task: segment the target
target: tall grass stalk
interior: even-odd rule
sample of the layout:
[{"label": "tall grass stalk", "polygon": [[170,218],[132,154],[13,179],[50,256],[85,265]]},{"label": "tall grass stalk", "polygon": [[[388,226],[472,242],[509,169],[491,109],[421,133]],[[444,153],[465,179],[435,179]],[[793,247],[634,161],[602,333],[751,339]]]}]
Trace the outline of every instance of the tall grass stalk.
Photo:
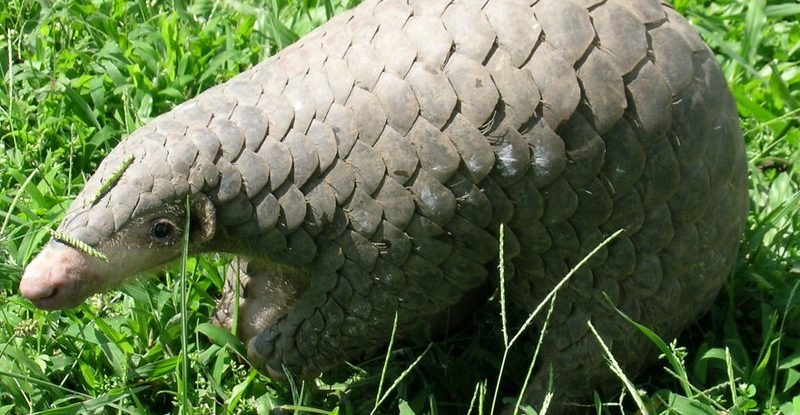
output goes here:
[{"label": "tall grass stalk", "polygon": [[3,213],[5,217],[3,221],[2,226],[0,226],[0,241],[3,241],[6,229],[13,212],[18,204],[20,199],[25,192],[24,191],[30,183],[33,178],[38,172],[38,168],[34,168],[24,181],[20,186],[13,199],[7,211],[1,213]]},{"label": "tall grass stalk", "polygon": [[[532,377],[534,367],[535,367],[550,321],[555,305],[557,299],[557,295],[554,295],[550,301],[549,307],[545,315],[545,319],[542,325],[531,361],[527,370],[524,381],[522,382],[523,388],[519,394],[512,413],[517,414],[526,394],[527,385],[529,385]],[[539,415],[546,413],[548,404],[547,402],[543,402]],[[552,392],[548,392],[547,396],[552,397]]]},{"label": "tall grass stalk", "polygon": [[384,383],[392,353],[398,324],[398,314],[399,313],[395,312],[393,323],[392,330],[384,361],[383,367],[380,374],[380,378],[377,392],[375,398],[375,403],[372,412],[373,413],[377,410],[379,405],[383,390]]},{"label": "tall grass stalk", "polygon": [[396,389],[399,385],[411,372],[422,360],[425,355],[429,352],[433,344],[429,344],[426,348],[395,380],[386,391],[380,398],[374,408],[370,413],[370,415],[374,415],[379,407],[390,395],[392,391]]},{"label": "tall grass stalk", "polygon": [[637,389],[633,384],[629,377],[626,375],[621,367],[614,357],[611,351],[590,320],[587,320],[587,325],[594,336],[600,345],[606,357],[609,367],[616,376],[621,380],[633,399],[642,415],[648,415],[650,414]]},{"label": "tall grass stalk", "polygon": [[182,249],[180,279],[181,347],[182,347],[181,354],[182,363],[181,368],[181,378],[182,390],[179,390],[180,394],[179,398],[181,406],[180,411],[181,414],[191,414],[195,411],[190,403],[191,386],[189,381],[190,363],[189,355],[188,328],[188,292],[189,288],[187,268],[189,248],[191,217],[191,201],[188,195],[185,204],[185,218],[183,230]]},{"label": "tall grass stalk", "polygon": [[[540,302],[537,306],[528,316],[528,317],[509,342],[505,346],[495,385],[490,412],[494,413],[506,364],[511,348],[528,328],[546,305],[548,305],[558,292],[571,278],[587,262],[611,242],[624,232],[624,229],[620,229],[608,237],[599,244],[571,269],[553,288]],[[505,303],[500,306],[505,308]]]},{"label": "tall grass stalk", "polygon": [[500,224],[499,231],[499,256],[498,266],[500,286],[500,297],[501,319],[501,329],[503,337],[504,347],[506,348],[510,347],[509,342],[507,312],[506,290],[505,275],[505,228],[505,224]]}]

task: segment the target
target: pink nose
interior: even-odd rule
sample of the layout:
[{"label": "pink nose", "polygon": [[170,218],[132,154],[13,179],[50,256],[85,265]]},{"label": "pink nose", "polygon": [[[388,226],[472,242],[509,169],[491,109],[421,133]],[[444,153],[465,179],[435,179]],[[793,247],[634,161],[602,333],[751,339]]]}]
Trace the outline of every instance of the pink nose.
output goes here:
[{"label": "pink nose", "polygon": [[81,264],[81,255],[74,249],[58,244],[49,244],[29,263],[24,272],[19,287],[20,294],[31,301],[38,307],[48,309],[63,308],[68,305],[72,304],[70,294],[71,276],[75,275],[77,267]]},{"label": "pink nose", "polygon": [[38,265],[36,260],[27,267],[25,271],[19,287],[20,293],[26,298],[34,302],[48,298],[54,295],[57,291],[60,285],[59,281],[63,281],[63,278],[54,278],[50,270],[42,269]]}]

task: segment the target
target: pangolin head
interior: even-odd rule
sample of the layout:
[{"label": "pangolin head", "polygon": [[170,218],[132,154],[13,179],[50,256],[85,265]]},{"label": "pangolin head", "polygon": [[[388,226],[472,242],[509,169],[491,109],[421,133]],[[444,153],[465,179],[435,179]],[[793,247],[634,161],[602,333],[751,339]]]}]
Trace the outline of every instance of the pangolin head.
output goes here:
[{"label": "pangolin head", "polygon": [[[191,176],[203,164],[214,165],[192,140],[189,128],[171,115],[153,121],[124,140],[105,158],[71,206],[53,238],[25,269],[20,285],[20,293],[43,309],[60,309],[74,307],[91,295],[117,286],[125,279],[169,263],[181,256],[183,236],[186,231],[187,205],[191,216],[189,229],[190,249],[195,252],[203,251],[202,245],[213,238],[216,230],[214,208],[202,190],[213,185],[213,174],[206,174],[209,178]],[[215,168],[206,169],[216,173]]]}]

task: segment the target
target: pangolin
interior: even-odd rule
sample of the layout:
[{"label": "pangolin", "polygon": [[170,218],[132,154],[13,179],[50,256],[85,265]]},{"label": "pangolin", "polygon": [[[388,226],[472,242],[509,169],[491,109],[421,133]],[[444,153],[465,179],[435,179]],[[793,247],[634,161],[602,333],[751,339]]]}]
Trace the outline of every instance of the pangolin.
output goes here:
[{"label": "pangolin", "polygon": [[[425,324],[475,290],[491,296],[498,258],[500,230],[503,226],[506,285],[512,312],[525,316],[590,251],[618,229],[624,232],[578,270],[558,294],[542,357],[554,370],[556,395],[576,400],[612,378],[586,322],[591,321],[622,365],[634,373],[653,359],[644,337],[618,315],[615,307],[664,336],[674,336],[709,306],[732,268],[748,205],[745,153],[734,102],[711,51],[679,13],[654,0],[374,0],[339,15],[271,58],[159,116],[127,137],[107,156],[74,201],[54,237],[24,271],[19,291],[42,309],[72,308],[91,294],[114,287],[127,278],[178,259],[186,232],[191,253],[230,252],[242,274],[240,338],[247,343],[250,357],[261,369],[311,376],[345,359],[387,343],[396,314],[400,333]],[[228,321],[233,284],[230,280],[217,318]],[[548,377],[543,369],[532,381],[529,394],[537,397]]]}]

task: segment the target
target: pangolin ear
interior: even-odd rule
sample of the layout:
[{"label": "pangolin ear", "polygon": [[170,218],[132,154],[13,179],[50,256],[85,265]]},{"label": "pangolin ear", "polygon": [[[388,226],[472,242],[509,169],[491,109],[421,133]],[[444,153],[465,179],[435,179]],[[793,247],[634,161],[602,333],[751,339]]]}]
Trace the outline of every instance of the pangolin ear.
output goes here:
[{"label": "pangolin ear", "polygon": [[191,208],[191,218],[192,222],[191,227],[192,229],[190,237],[192,243],[203,243],[209,241],[215,236],[216,230],[216,212],[213,204],[207,196],[202,193],[198,193],[192,197]]}]

